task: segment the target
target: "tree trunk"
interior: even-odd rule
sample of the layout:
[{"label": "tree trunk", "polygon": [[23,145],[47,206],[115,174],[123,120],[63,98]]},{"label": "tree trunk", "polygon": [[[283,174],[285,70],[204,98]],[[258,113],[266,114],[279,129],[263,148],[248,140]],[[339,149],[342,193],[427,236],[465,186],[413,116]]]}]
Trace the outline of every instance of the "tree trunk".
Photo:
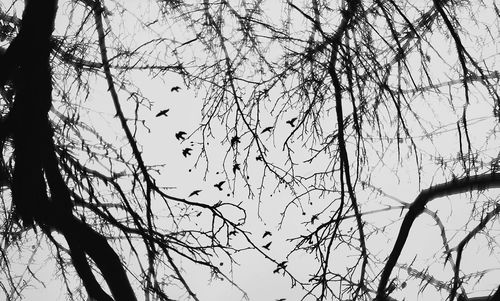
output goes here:
[{"label": "tree trunk", "polygon": [[8,134],[13,138],[15,164],[12,185],[12,198],[17,216],[22,220],[24,225],[30,227],[36,224],[45,230],[54,229],[64,235],[70,248],[70,254],[75,268],[81,278],[90,298],[101,301],[112,301],[113,299],[104,291],[95,278],[87,258],[89,256],[100,270],[115,300],[124,301],[135,301],[136,298],[119,257],[107,242],[105,237],[74,217],[72,213],[73,206],[68,188],[61,174],[53,140],[53,132],[48,115],[52,102],[52,80],[50,62],[51,40],[57,9],[57,0],[25,0],[25,7],[19,33],[15,38],[0,60],[0,85],[4,85],[7,81],[12,81],[15,91],[14,105],[7,119]]}]

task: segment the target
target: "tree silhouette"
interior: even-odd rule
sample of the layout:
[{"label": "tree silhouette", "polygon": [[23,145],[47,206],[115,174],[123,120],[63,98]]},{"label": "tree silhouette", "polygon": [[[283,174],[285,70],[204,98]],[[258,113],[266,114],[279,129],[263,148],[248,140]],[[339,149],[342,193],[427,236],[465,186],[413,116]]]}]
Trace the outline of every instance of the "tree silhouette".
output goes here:
[{"label": "tree silhouette", "polygon": [[[499,154],[493,142],[498,120],[498,73],[495,68],[498,57],[492,47],[499,30],[486,24],[497,23],[499,10],[493,1],[477,5],[470,2],[435,1],[415,6],[406,1],[341,1],[327,3],[313,0],[306,4],[290,1],[281,3],[281,9],[271,10],[268,2],[247,3],[243,8],[229,2],[216,4],[206,1],[196,10],[190,11],[195,42],[214,50],[207,55],[210,68],[196,78],[210,83],[201,130],[206,138],[212,134],[211,122],[215,119],[226,126],[226,139],[231,145],[226,156],[227,161],[252,166],[248,157],[262,162],[260,172],[267,182],[243,182],[250,196],[256,196],[267,209],[266,198],[262,191],[269,186],[269,176],[275,178],[276,189],[286,190],[293,195],[284,205],[279,226],[286,229],[288,215],[294,216],[294,207],[303,213],[306,229],[291,240],[296,244],[288,255],[313,254],[317,264],[308,281],[297,281],[312,299],[390,299],[405,296],[399,277],[390,273],[395,266],[408,277],[426,281],[402,266],[413,268],[412,261],[401,261],[397,258],[415,218],[422,212],[439,218],[439,214],[427,208],[427,202],[436,197],[447,197],[468,192],[473,204],[467,222],[460,225],[458,231],[442,226],[444,255],[434,254],[444,266],[451,286],[435,287],[437,292],[454,299],[459,288],[463,295],[475,291],[460,266],[461,248],[492,222],[483,216],[496,217],[492,196],[484,197],[483,191],[497,187],[496,159]],[[373,252],[371,247],[397,219],[401,210],[406,213],[393,249],[385,248],[384,252]],[[347,248],[358,260],[343,262],[344,273],[332,266]],[[405,194],[406,201],[393,196],[402,182],[410,182],[414,187]],[[449,245],[457,242],[448,239],[464,230],[471,237],[454,248]],[[258,130],[271,122],[274,126],[272,143]],[[480,229],[470,233],[466,225],[475,221]],[[387,223],[373,222],[370,215],[376,215]],[[203,143],[202,153],[208,155],[209,143]],[[484,38],[485,31],[495,32],[488,38]],[[434,287],[431,281],[421,288]],[[479,196],[471,193],[475,190],[481,190]],[[497,283],[488,288],[496,291]]]},{"label": "tree silhouette", "polygon": [[[480,289],[493,300],[500,298],[495,270],[499,268],[497,237],[493,225],[500,211],[496,194],[500,185],[498,135],[500,100],[498,93],[498,49],[500,12],[495,1],[316,1],[149,1],[147,6],[97,0],[63,1],[26,1],[24,8],[16,1],[0,10],[0,37],[6,48],[0,59],[1,112],[0,118],[2,225],[2,264],[7,268],[1,286],[9,299],[22,299],[23,286],[14,281],[18,276],[9,266],[27,241],[48,245],[71,298],[78,290],[67,264],[71,262],[89,297],[96,300],[136,300],[138,291],[148,299],[171,300],[172,287],[180,287],[191,300],[204,299],[193,290],[181,261],[208,269],[213,277],[232,280],[217,259],[223,256],[232,263],[237,251],[245,250],[271,263],[268,274],[286,278],[303,292],[303,300],[413,300],[416,293],[463,301]],[[171,151],[202,172],[209,185],[195,191],[230,191],[228,198],[206,203],[184,198],[188,193],[169,190],[158,175],[166,169],[147,161],[142,141],[154,119],[152,95],[135,80],[142,71],[157,79],[174,74],[202,97],[201,121],[193,132],[179,123],[164,136],[174,138]],[[431,249],[430,254],[413,253],[409,246],[418,231],[438,233],[441,243],[419,243]],[[489,269],[470,268],[471,250],[478,247],[489,260]],[[272,228],[273,248],[251,224],[262,220]],[[165,80],[166,97],[178,97],[188,90]],[[245,195],[259,202],[231,201],[230,195]],[[109,122],[115,132],[108,136],[100,121]],[[192,146],[177,148],[186,133]],[[420,215],[432,218],[432,226],[420,224]],[[168,122],[179,113],[169,103]],[[97,104],[106,103],[109,115],[103,114]],[[303,270],[294,267],[306,262]],[[20,19],[15,12],[24,9]]]},{"label": "tree silhouette", "polygon": [[[129,54],[122,44],[116,52],[107,43],[120,43],[119,39],[110,41],[109,35],[113,28],[107,22],[112,12],[99,1],[58,2],[54,1],[26,1],[21,19],[17,18],[14,11],[20,4],[14,2],[9,11],[1,11],[2,26],[7,26],[8,32],[2,32],[2,40],[8,42],[0,61],[0,85],[2,89],[1,141],[2,151],[2,234],[2,266],[7,269],[1,285],[8,300],[22,299],[23,283],[17,284],[18,273],[10,267],[10,260],[22,240],[37,241],[46,237],[67,289],[68,297],[72,299],[84,292],[75,289],[72,274],[66,266],[70,261],[91,300],[137,300],[136,293],[139,287],[147,295],[169,301],[165,288],[172,280],[162,278],[162,273],[168,269],[191,298],[199,300],[183,276],[178,260],[182,258],[210,269],[213,275],[232,281],[210,259],[217,248],[224,253],[233,249],[219,239],[221,231],[238,231],[243,220],[233,221],[222,215],[220,208],[238,206],[222,203],[208,205],[170,196],[158,185],[153,177],[154,169],[146,164],[136,135],[141,121],[138,115],[129,120],[127,107],[121,100],[125,93],[137,106],[148,106],[148,100],[128,81],[126,73],[135,70],[183,71],[181,64],[149,66],[132,60],[145,54],[138,51]],[[127,144],[127,148],[120,148],[107,141],[107,136],[82,116],[90,112],[82,104],[88,99],[92,89],[89,75],[97,75],[105,81],[115,115]],[[196,208],[208,212],[219,224],[198,231],[180,228],[181,214],[187,208]],[[65,16],[67,21],[82,12],[87,15],[76,24],[68,24],[63,35],[54,34],[54,22],[61,6],[72,9]],[[174,226],[167,230],[164,223],[160,225],[152,204],[153,199],[163,201]],[[92,29],[90,34],[81,29],[87,26]],[[56,237],[55,233],[62,234],[64,242]],[[131,254],[124,262],[123,254]],[[136,266],[136,270],[129,269],[129,264]],[[108,162],[98,167],[101,160]],[[200,215],[194,211],[189,215]]]}]

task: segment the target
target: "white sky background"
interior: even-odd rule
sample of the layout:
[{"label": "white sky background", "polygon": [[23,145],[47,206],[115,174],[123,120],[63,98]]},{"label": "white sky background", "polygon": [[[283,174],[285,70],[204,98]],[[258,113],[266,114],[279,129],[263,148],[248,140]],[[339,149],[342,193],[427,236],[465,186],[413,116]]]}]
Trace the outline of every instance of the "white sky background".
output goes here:
[{"label": "white sky background", "polygon": [[[199,189],[204,190],[192,199],[202,203],[213,204],[220,200],[227,202],[244,204],[248,215],[245,229],[252,231],[252,237],[257,245],[262,245],[271,240],[260,238],[266,229],[273,232],[271,249],[268,254],[278,262],[285,260],[292,246],[284,240],[304,233],[313,226],[305,224],[313,214],[318,213],[332,197],[319,198],[313,194],[310,202],[303,202],[303,208],[291,206],[286,213],[283,226],[278,229],[282,211],[293,195],[281,187],[274,191],[276,184],[272,179],[265,179],[265,189],[260,204],[257,198],[249,198],[240,175],[235,178],[231,171],[232,158],[227,159],[224,172],[224,157],[230,148],[223,127],[214,125],[216,137],[208,139],[209,165],[202,159],[195,165],[200,150],[201,132],[196,132],[181,144],[173,135],[182,129],[190,134],[199,127],[205,90],[195,91],[185,86],[179,76],[162,76],[152,79],[138,74],[134,76],[134,83],[153,102],[151,108],[141,108],[141,115],[152,132],[143,131],[138,137],[147,163],[164,164],[161,175],[157,178],[160,185],[171,187],[170,194],[186,198],[192,190]],[[396,150],[393,146],[384,156],[386,166],[374,153],[368,154],[367,160],[377,163],[369,164],[372,173],[371,184],[404,202],[412,202],[420,190],[448,179],[453,171],[443,174],[435,164],[437,154],[452,159],[457,153],[456,121],[461,112],[461,105],[453,112],[444,97],[432,96],[425,99],[416,96],[411,100],[422,121],[436,128],[432,145],[424,141],[427,137],[422,133],[422,148],[424,167],[422,174],[422,186],[418,188],[418,182],[413,155],[408,154],[408,148],[401,151],[407,164],[398,167]],[[234,280],[248,293],[250,300],[272,300],[283,298],[293,301],[300,300],[304,292],[298,289],[291,290],[289,278],[272,273],[275,266],[254,250],[237,253],[234,257],[240,265],[229,265],[227,258],[221,257],[222,269],[228,273],[231,266]],[[449,265],[443,266],[441,236],[434,220],[423,213],[414,226],[399,262],[409,264],[415,259],[413,267],[423,269],[430,265],[430,274],[441,280],[450,280],[452,273]],[[473,145],[478,145],[482,158],[495,158],[498,153],[498,139],[492,131],[498,126],[491,109],[484,100],[488,96],[484,90],[473,87],[473,97],[468,111],[469,129]],[[122,143],[126,141],[115,137],[119,129],[103,79],[99,79],[101,84],[93,86],[95,92],[82,106],[94,112],[82,116],[103,130],[102,134]],[[239,300],[243,297],[238,290],[229,286],[226,281],[210,280],[209,273],[202,268],[184,263],[186,279],[202,300]],[[390,252],[402,218],[399,209],[365,216],[367,222],[382,226],[390,224],[384,231],[376,233],[368,242],[370,251],[382,259]],[[446,227],[453,230],[459,229],[470,217],[472,196],[463,195],[434,201],[428,207],[433,211],[437,211]],[[472,272],[485,268],[500,268],[498,254],[490,254],[484,236],[473,240],[464,253],[463,270]],[[284,121],[301,113],[290,108],[283,118],[276,120],[275,134],[263,139],[270,150],[270,157],[276,164],[283,163],[282,144],[290,130]],[[446,298],[446,290],[440,296],[432,287],[419,294],[420,281],[410,280],[406,288],[397,290],[392,296],[400,300],[437,300]],[[288,267],[293,274],[306,281],[317,265],[312,255],[296,254],[289,259]],[[368,186],[364,192],[359,192],[358,198],[363,201],[363,211],[374,210],[399,205],[394,199],[374,193]],[[63,300],[58,283],[49,281],[46,289],[38,287],[24,291],[25,300]],[[500,278],[498,271],[483,278],[475,288],[480,296],[496,287]],[[260,162],[253,161],[248,168],[249,181],[257,186],[261,176]],[[447,80],[447,67],[437,60],[431,66],[434,75]],[[349,253],[335,253],[332,265],[343,269],[342,261],[352,261]],[[159,36],[170,36],[174,39],[190,40],[192,35],[166,31],[158,32]],[[438,51],[444,57],[456,56],[453,45],[440,45]],[[315,165],[299,167],[304,175],[310,175],[325,162],[319,160]],[[451,88],[458,104],[462,101],[463,90],[459,86]],[[184,159],[180,151],[189,146],[193,143],[193,156]],[[490,226],[492,236],[498,235],[499,223],[497,219]],[[158,111],[167,108],[171,109],[167,117],[153,117]],[[280,16],[284,9],[277,4],[265,12],[276,11],[276,16]],[[405,272],[394,269],[393,276],[398,275],[402,283],[407,277]],[[224,191],[220,192],[212,185],[225,179]],[[482,50],[497,56],[497,44]],[[452,247],[466,234],[462,231],[451,240]],[[134,19],[130,18],[120,25],[134,27]],[[42,269],[41,273],[50,276],[53,271],[50,266]],[[170,92],[172,86],[182,86],[180,93]],[[491,70],[498,70],[493,57],[489,63]],[[194,222],[202,224],[207,222],[203,214]],[[262,127],[275,121],[269,117],[262,122]],[[297,157],[306,154],[308,150],[297,150]],[[330,214],[320,215],[319,222],[325,221]],[[38,260],[43,264],[43,243]],[[59,13],[63,14],[68,8],[61,4]],[[494,191],[480,198],[496,197]],[[325,118],[335,119],[334,110]],[[233,243],[243,244],[238,236]],[[249,162],[256,156],[255,152],[251,152]],[[471,223],[466,229],[471,229],[477,224]],[[377,270],[369,273],[378,273],[382,268],[381,264]],[[293,22],[299,28],[304,24]],[[310,30],[309,23],[303,30]],[[302,142],[296,137],[297,146]],[[417,126],[410,121],[409,127]],[[118,12],[113,17],[120,19]],[[394,146],[395,141],[386,141]],[[136,4],[143,1],[129,1]],[[146,41],[150,36],[142,36]],[[445,86],[443,93],[449,92]]]}]

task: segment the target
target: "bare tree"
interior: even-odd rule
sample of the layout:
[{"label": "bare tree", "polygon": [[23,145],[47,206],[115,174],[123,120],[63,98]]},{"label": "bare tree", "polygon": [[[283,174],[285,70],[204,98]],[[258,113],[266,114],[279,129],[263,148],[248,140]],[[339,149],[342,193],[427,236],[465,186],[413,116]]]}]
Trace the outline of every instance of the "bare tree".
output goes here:
[{"label": "bare tree", "polygon": [[[496,233],[491,227],[499,212],[495,188],[499,188],[497,133],[500,104],[498,92],[498,47],[500,13],[495,1],[359,1],[216,1],[151,1],[147,8],[119,1],[84,0],[46,3],[26,2],[21,19],[14,14],[21,4],[16,1],[2,9],[0,34],[7,47],[0,62],[2,94],[0,140],[2,147],[1,175],[3,210],[3,265],[7,266],[2,287],[10,299],[21,296],[22,287],[15,283],[9,260],[25,240],[47,239],[72,296],[72,285],[66,262],[70,260],[90,298],[98,300],[136,300],[134,290],[144,292],[146,298],[172,299],[165,292],[177,283],[190,298],[200,300],[179,263],[181,259],[208,268],[215,276],[231,280],[213,259],[222,252],[230,262],[238,248],[230,239],[235,234],[243,236],[246,248],[277,265],[270,273],[282,275],[304,290],[303,300],[390,300],[396,298],[415,298],[404,293],[408,282],[420,284],[421,293],[433,290],[448,299],[467,299],[475,283],[484,282],[491,270],[470,271],[464,267],[464,251],[481,237],[492,255],[498,250]],[[152,102],[132,78],[144,70],[154,77],[174,73],[203,95],[202,124],[193,132],[171,130],[180,143],[188,137],[200,137],[201,150],[185,146],[181,155],[196,157],[194,168],[204,169],[205,177],[212,180],[214,166],[223,166],[224,179],[213,180],[216,191],[229,190],[258,200],[257,204],[219,201],[212,204],[191,201],[203,191],[197,188],[186,198],[166,189],[156,176],[165,169],[146,163],[140,135],[146,133]],[[277,227],[272,236],[300,221],[302,231],[286,238],[290,245],[285,261],[272,257],[268,252],[276,243],[257,244],[247,223],[247,209],[258,207],[252,221],[263,219],[262,210],[274,210]],[[400,257],[418,217],[423,214],[433,218],[442,241],[428,259],[416,253],[411,261]],[[91,109],[84,106],[97,98],[95,83],[104,85],[114,112],[109,117],[127,143],[125,147],[103,134]],[[442,212],[430,204],[459,195],[468,199],[466,219],[456,218],[457,210],[451,210],[448,219],[461,224],[457,228],[444,222]],[[292,272],[297,256],[306,256],[311,263],[304,272]],[[212,219],[208,226],[193,226],[203,212]],[[498,300],[498,283],[488,288],[493,300]],[[165,108],[155,116],[165,118],[174,113]],[[428,270],[440,266],[439,276]],[[178,93],[182,87],[173,86],[170,93]],[[55,234],[63,234],[67,248]],[[236,209],[238,214],[226,214],[226,209]],[[106,282],[109,292],[101,284],[101,278]]]},{"label": "bare tree", "polygon": [[[227,142],[233,137],[240,137],[242,142],[228,149],[226,161],[243,163],[245,173],[250,176],[255,158],[262,163],[262,178],[275,177],[277,189],[287,189],[294,195],[281,213],[281,227],[287,228],[286,218],[296,208],[304,214],[305,233],[292,239],[296,246],[287,256],[299,253],[313,254],[317,264],[309,279],[301,282],[307,293],[318,300],[335,299],[388,299],[392,293],[403,294],[400,280],[391,273],[394,267],[425,283],[423,290],[430,284],[453,300],[460,288],[463,297],[472,289],[464,282],[480,279],[465,274],[461,267],[463,248],[498,216],[495,193],[498,183],[497,165],[498,153],[493,142],[498,126],[499,97],[496,44],[499,10],[494,2],[438,1],[417,4],[404,1],[343,1],[329,2],[313,0],[305,3],[284,1],[273,11],[271,3],[263,1],[245,1],[240,5],[225,1],[218,3],[206,1],[199,5],[177,7],[190,23],[195,40],[208,50],[207,59],[204,55],[195,79],[209,85],[201,131],[209,138],[214,118],[225,124]],[[412,262],[399,262],[398,257],[416,217],[425,211],[439,222],[439,214],[426,207],[429,201],[468,192],[472,203],[469,219],[462,226],[466,236],[454,247],[450,247],[457,232],[440,223],[445,255],[434,255],[452,273],[447,281],[426,281],[434,278],[424,271],[412,275]],[[376,254],[370,247],[393,222],[400,210],[407,211],[391,253]],[[390,186],[398,187],[402,177],[413,183],[416,199],[401,200],[392,196]],[[345,262],[343,273],[331,266],[346,249],[357,254],[357,260]],[[245,182],[250,196],[256,195],[265,205],[264,180],[256,183]],[[388,221],[384,226],[370,222],[372,213]],[[395,182],[380,189],[381,178],[392,178]],[[479,223],[471,231],[466,225],[475,222]],[[264,133],[273,132],[272,144]],[[488,246],[493,254],[497,248],[494,244]],[[312,209],[306,209],[311,202],[318,205]],[[386,203],[394,200],[400,203],[396,206]],[[477,271],[483,277],[486,271]]]},{"label": "bare tree", "polygon": [[[133,51],[123,44],[114,49],[108,45],[112,30],[109,18],[110,10],[99,1],[86,1],[58,3],[58,1],[25,1],[22,17],[18,19],[15,12],[21,4],[15,0],[6,11],[2,10],[2,40],[6,41],[6,49],[2,54],[0,65],[0,84],[3,88],[1,129],[2,161],[2,230],[3,236],[2,263],[4,274],[2,286],[7,299],[14,300],[22,296],[24,271],[20,273],[10,267],[13,254],[22,250],[22,243],[47,239],[71,299],[78,298],[83,294],[75,294],[74,277],[66,266],[70,260],[91,300],[137,300],[136,292],[142,289],[147,300],[151,297],[170,300],[164,287],[175,284],[181,285],[190,298],[198,300],[185,278],[178,262],[180,258],[208,268],[215,277],[229,278],[219,270],[219,262],[213,263],[211,258],[215,252],[231,254],[235,250],[222,240],[231,231],[238,231],[244,218],[231,220],[222,215],[221,208],[233,207],[239,210],[237,205],[221,203],[210,205],[168,195],[165,189],[157,185],[153,175],[157,170],[145,163],[140,145],[136,137],[138,129],[147,129],[138,113],[140,107],[149,107],[150,103],[127,79],[128,73],[141,69],[151,72],[184,71],[180,62],[170,65],[148,65],[142,48],[152,43],[160,43],[165,39],[149,40]],[[91,75],[101,77],[107,83],[107,90],[127,146],[122,148],[107,141],[107,137],[83,116],[90,111],[82,105],[93,91]],[[201,229],[181,227],[182,220],[199,214],[200,210],[208,212],[212,220],[212,225]],[[61,5],[68,12],[64,16],[69,23],[62,36],[54,34],[56,16]],[[122,103],[123,92],[133,101],[133,117],[128,116],[130,108]],[[157,202],[161,200],[169,221],[162,220],[159,225],[161,206],[153,205],[153,199]],[[65,237],[63,242],[53,234],[58,233]],[[111,42],[121,44],[119,38],[115,36]],[[78,18],[82,18],[75,24],[70,23]],[[173,275],[167,279],[162,274]],[[28,263],[26,270],[32,273]],[[129,265],[139,267],[133,270]]]}]

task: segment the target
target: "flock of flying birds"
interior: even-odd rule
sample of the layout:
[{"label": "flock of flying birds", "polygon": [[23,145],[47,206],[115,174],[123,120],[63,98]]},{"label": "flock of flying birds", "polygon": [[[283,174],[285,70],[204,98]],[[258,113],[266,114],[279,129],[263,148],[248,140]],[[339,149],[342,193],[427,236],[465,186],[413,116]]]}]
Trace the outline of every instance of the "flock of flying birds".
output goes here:
[{"label": "flock of flying birds", "polygon": [[[181,130],[175,133],[175,138],[181,142],[185,140],[187,133]],[[272,272],[277,273],[286,268],[287,261],[283,261],[277,265],[277,268]],[[164,109],[159,111],[156,115],[156,117],[168,117],[169,109]],[[231,138],[230,143],[231,147],[235,147],[240,141],[240,137],[236,136]],[[193,149],[189,147],[187,147],[182,150],[182,155],[185,157],[190,156]],[[221,181],[213,185],[216,188],[220,191],[223,191],[223,185],[226,181]],[[261,132],[261,134],[267,133],[271,133],[274,128],[273,126],[269,126],[264,128]],[[286,121],[292,128],[295,127],[295,122],[297,121],[297,117],[290,118],[292,119]],[[188,197],[198,196],[202,190],[198,189],[191,192]],[[236,171],[240,170],[240,164],[236,162],[233,166],[233,173],[236,173]],[[262,248],[269,250],[272,243],[272,240],[263,245],[262,244]],[[170,91],[173,92],[178,92],[182,89],[178,86],[173,86]],[[273,234],[269,231],[265,231],[262,237],[263,239]],[[256,157],[256,161],[262,161],[263,159],[261,155]],[[275,300],[278,301],[282,301],[287,300],[284,298]],[[229,234],[236,234],[236,232],[234,231]]]},{"label": "flock of flying birds", "polygon": [[[176,139],[182,141],[186,140],[187,133],[181,130],[174,134]],[[168,108],[159,111],[155,116],[158,117],[167,117],[170,110]],[[187,147],[182,150],[182,156],[186,157],[191,155],[193,150],[191,147]],[[231,147],[235,147],[236,143],[240,143],[240,137],[234,135],[230,141]],[[295,127],[295,123],[298,118],[294,117],[286,121],[292,128]],[[232,168],[233,174],[240,170],[240,163],[234,163]],[[216,188],[220,191],[223,190],[222,186],[226,181],[221,181],[213,185]],[[261,134],[268,132],[270,133],[274,128],[273,126],[269,126],[264,128],[261,132]],[[197,196],[203,190],[195,190],[187,197]],[[177,86],[173,86],[170,91],[173,92],[180,92],[181,87]],[[263,159],[262,155],[258,155],[256,158],[257,161],[262,161]],[[262,247],[269,249],[270,243]]]},{"label": "flock of flying birds", "polygon": [[[188,134],[182,130],[175,133],[175,138],[181,142],[187,139],[185,136]],[[159,111],[155,116],[158,117],[163,117],[161,116],[167,117],[170,110],[168,108]],[[184,157],[190,156],[193,150],[191,147],[187,147],[181,150]],[[220,191],[224,190],[222,187],[225,181],[221,181],[213,185]],[[231,146],[234,146],[235,144],[240,142],[239,137],[236,136],[231,139]],[[188,197],[197,196],[202,190],[197,189],[190,193]],[[178,92],[182,89],[178,86],[173,86],[170,91],[173,92]],[[240,169],[239,163],[235,163],[233,167],[233,173]]]}]

